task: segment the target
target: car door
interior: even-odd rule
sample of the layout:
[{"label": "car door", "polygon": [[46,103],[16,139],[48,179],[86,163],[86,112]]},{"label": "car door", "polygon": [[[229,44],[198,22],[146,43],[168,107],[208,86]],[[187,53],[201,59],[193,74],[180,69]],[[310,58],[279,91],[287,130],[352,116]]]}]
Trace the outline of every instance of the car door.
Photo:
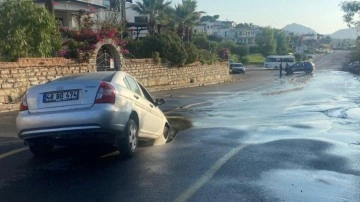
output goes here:
[{"label": "car door", "polygon": [[151,131],[156,131],[161,135],[164,127],[165,117],[163,113],[155,103],[154,99],[152,97],[148,91],[139,83],[138,84],[142,91],[144,98],[148,101],[150,108],[150,110],[152,117],[153,120],[149,127]]},{"label": "car door", "polygon": [[149,136],[155,135],[155,131],[153,131],[151,125],[154,120],[154,116],[151,112],[151,106],[148,101],[143,97],[142,92],[136,80],[130,76],[126,75],[124,78],[125,83],[131,91],[132,91],[134,100],[134,104],[136,108],[136,112],[138,113],[139,119],[139,131],[140,135],[147,136],[151,135]]},{"label": "car door", "polygon": [[301,67],[301,63],[297,63],[293,66],[292,70],[293,72],[298,71],[299,71],[299,70]]}]

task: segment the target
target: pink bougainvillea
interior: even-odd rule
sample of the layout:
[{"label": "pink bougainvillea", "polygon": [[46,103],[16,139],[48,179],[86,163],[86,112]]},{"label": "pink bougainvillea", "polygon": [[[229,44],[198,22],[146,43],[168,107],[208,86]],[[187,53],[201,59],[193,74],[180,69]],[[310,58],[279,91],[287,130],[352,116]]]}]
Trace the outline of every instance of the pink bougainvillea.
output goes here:
[{"label": "pink bougainvillea", "polygon": [[228,48],[225,48],[221,49],[218,53],[219,58],[224,61],[226,61],[230,59],[231,54],[229,49]]},{"label": "pink bougainvillea", "polygon": [[122,54],[127,54],[130,52],[123,48],[126,44],[126,41],[121,40],[118,36],[119,36],[118,30],[114,28],[106,29],[94,30],[90,29],[74,30],[70,30],[67,28],[62,27],[60,30],[64,39],[63,45],[63,49],[58,53],[59,56],[67,58],[77,59],[80,61],[88,61],[90,56],[96,48],[96,44],[107,39],[112,39],[116,45],[120,46]]}]

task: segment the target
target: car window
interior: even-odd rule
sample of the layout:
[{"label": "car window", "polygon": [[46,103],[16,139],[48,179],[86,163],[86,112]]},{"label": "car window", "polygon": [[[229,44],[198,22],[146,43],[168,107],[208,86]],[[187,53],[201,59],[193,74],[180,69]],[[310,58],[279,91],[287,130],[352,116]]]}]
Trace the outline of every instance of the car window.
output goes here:
[{"label": "car window", "polygon": [[146,87],[143,87],[139,82],[138,84],[140,87],[143,93],[143,97],[145,98],[150,102],[154,104],[155,103],[154,100],[150,94],[145,88]]},{"label": "car window", "polygon": [[229,66],[231,67],[243,67],[243,64],[239,63],[234,63]]},{"label": "car window", "polygon": [[125,83],[129,89],[135,93],[139,94],[140,95],[141,95],[141,91],[136,81],[132,78],[128,76],[127,75],[124,79]]},{"label": "car window", "polygon": [[116,73],[117,72],[113,72],[109,71],[107,72],[101,72],[82,74],[78,74],[67,76],[62,77],[54,80],[55,81],[76,80],[97,80],[110,82],[113,78]]}]

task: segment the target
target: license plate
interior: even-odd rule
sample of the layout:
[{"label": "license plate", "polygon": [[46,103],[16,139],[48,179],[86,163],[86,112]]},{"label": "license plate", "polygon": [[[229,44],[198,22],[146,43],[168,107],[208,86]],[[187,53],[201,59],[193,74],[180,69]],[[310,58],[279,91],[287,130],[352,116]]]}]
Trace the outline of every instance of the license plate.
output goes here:
[{"label": "license plate", "polygon": [[48,92],[43,94],[43,103],[58,102],[67,101],[78,100],[79,98],[79,90],[63,90],[65,91],[60,91]]}]

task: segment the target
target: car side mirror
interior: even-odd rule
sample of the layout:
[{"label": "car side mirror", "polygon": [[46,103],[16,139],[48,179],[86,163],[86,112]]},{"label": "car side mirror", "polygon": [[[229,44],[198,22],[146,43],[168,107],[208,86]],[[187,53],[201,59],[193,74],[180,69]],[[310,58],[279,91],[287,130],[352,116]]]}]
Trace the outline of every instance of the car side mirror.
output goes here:
[{"label": "car side mirror", "polygon": [[162,98],[157,98],[155,102],[156,106],[162,105],[165,104],[165,100]]}]

